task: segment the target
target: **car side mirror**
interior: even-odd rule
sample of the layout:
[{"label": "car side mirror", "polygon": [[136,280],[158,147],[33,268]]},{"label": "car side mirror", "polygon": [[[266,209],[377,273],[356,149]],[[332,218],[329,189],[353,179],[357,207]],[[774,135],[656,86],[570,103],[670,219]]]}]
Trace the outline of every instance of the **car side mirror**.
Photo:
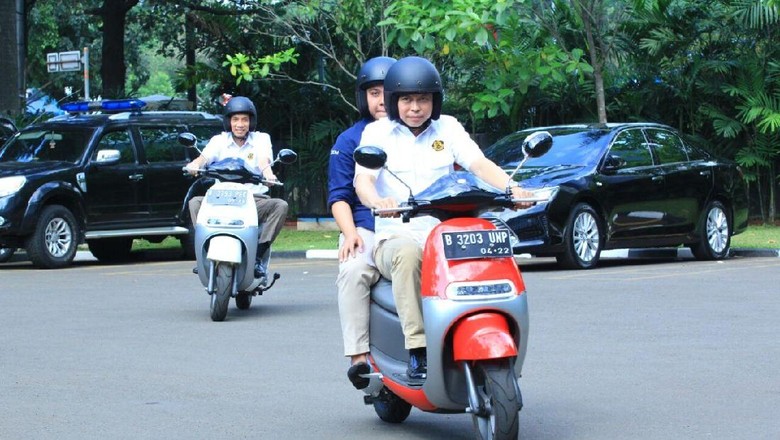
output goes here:
[{"label": "car side mirror", "polygon": [[603,170],[607,172],[613,172],[618,170],[621,168],[625,167],[627,163],[624,159],[617,155],[609,154],[606,158],[603,166]]},{"label": "car side mirror", "polygon": [[369,169],[376,170],[383,168],[385,166],[387,159],[387,155],[385,151],[380,148],[373,146],[364,146],[356,149],[353,154],[355,162],[364,167]]},{"label": "car side mirror", "polygon": [[95,160],[93,162],[94,164],[99,165],[110,165],[114,164],[119,163],[121,158],[121,154],[119,150],[106,149],[97,151]]}]

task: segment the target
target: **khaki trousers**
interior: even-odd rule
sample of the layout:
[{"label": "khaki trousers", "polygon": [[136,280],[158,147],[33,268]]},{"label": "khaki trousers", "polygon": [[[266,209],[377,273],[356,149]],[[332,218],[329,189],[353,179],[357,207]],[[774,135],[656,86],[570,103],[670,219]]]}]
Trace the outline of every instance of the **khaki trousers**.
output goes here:
[{"label": "khaki trousers", "polygon": [[421,292],[421,276],[422,250],[420,246],[415,240],[405,237],[392,237],[377,244],[374,256],[376,265],[382,275],[392,281],[392,289],[397,311],[400,319],[405,340],[405,348],[409,349],[425,347],[426,343],[422,313]]},{"label": "khaki trousers", "polygon": [[[339,271],[336,281],[338,292],[338,302],[345,356],[350,356],[367,353],[369,349],[370,288],[380,277],[379,271],[369,263],[369,257],[373,251],[373,232],[364,228],[356,228],[364,243],[364,251],[344,262],[339,262]],[[340,233],[339,249],[342,245],[344,236]]]}]

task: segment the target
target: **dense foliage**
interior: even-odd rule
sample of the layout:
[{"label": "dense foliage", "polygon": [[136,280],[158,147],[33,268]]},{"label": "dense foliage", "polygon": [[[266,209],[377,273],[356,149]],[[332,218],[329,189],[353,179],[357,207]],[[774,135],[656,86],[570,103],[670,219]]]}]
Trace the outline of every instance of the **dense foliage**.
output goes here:
[{"label": "dense foliage", "polygon": [[79,88],[78,74],[47,75],[43,62],[45,52],[91,48],[92,70],[105,75],[93,78],[93,94],[116,95],[115,74],[104,68],[106,39],[116,39],[116,33],[107,33],[107,8],[124,6],[124,95],[176,92],[198,102],[198,108],[219,112],[216,97],[223,92],[250,96],[259,106],[261,126],[281,145],[291,145],[301,153],[302,160],[286,172],[295,211],[324,213],[326,155],[336,135],[355,119],[353,79],[362,61],[377,55],[403,56],[417,54],[431,58],[441,70],[446,88],[445,111],[459,117],[483,144],[519,128],[562,123],[631,120],[652,120],[674,126],[717,153],[739,161],[753,187],[753,213],[768,221],[775,217],[778,158],[780,154],[780,7],[777,0],[424,0],[413,2],[394,0],[232,0],[171,1],[163,0],[28,0],[28,83],[62,99],[65,84]]}]

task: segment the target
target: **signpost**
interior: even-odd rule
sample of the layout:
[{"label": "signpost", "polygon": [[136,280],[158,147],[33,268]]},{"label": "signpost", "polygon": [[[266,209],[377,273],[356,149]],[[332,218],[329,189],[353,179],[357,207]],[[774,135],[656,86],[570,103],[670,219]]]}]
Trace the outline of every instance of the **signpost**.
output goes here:
[{"label": "signpost", "polygon": [[52,53],[47,53],[46,56],[47,71],[50,73],[61,72],[67,72],[80,71],[83,64],[84,74],[84,85],[85,99],[90,100],[89,85],[89,51],[86,46],[83,50],[83,57],[81,51],[71,51]]}]

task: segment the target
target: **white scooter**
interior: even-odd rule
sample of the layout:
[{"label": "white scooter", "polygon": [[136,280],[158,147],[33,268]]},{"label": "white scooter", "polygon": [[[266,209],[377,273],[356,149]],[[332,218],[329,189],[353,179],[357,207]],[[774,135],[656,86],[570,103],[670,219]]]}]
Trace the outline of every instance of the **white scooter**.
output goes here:
[{"label": "white scooter", "polygon": [[[274,273],[269,284],[270,247],[262,257],[263,273],[255,273],[255,259],[258,238],[264,226],[258,224],[257,211],[252,190],[245,183],[282,186],[281,182],[263,180],[262,173],[256,174],[249,170],[242,159],[228,159],[212,163],[208,168],[197,170],[201,178],[212,178],[217,181],[206,192],[195,223],[195,237],[194,246],[197,264],[193,271],[198,275],[211,299],[210,305],[211,319],[217,322],[225,319],[230,298],[235,297],[237,309],[249,309],[253,297],[271,288],[281,275]],[[290,164],[296,161],[297,153],[284,148],[268,166],[272,166],[277,163]],[[196,148],[197,139],[192,133],[181,133],[178,138],[179,142],[187,147]],[[186,200],[192,197],[192,190],[198,186],[197,180],[192,186]]]}]

